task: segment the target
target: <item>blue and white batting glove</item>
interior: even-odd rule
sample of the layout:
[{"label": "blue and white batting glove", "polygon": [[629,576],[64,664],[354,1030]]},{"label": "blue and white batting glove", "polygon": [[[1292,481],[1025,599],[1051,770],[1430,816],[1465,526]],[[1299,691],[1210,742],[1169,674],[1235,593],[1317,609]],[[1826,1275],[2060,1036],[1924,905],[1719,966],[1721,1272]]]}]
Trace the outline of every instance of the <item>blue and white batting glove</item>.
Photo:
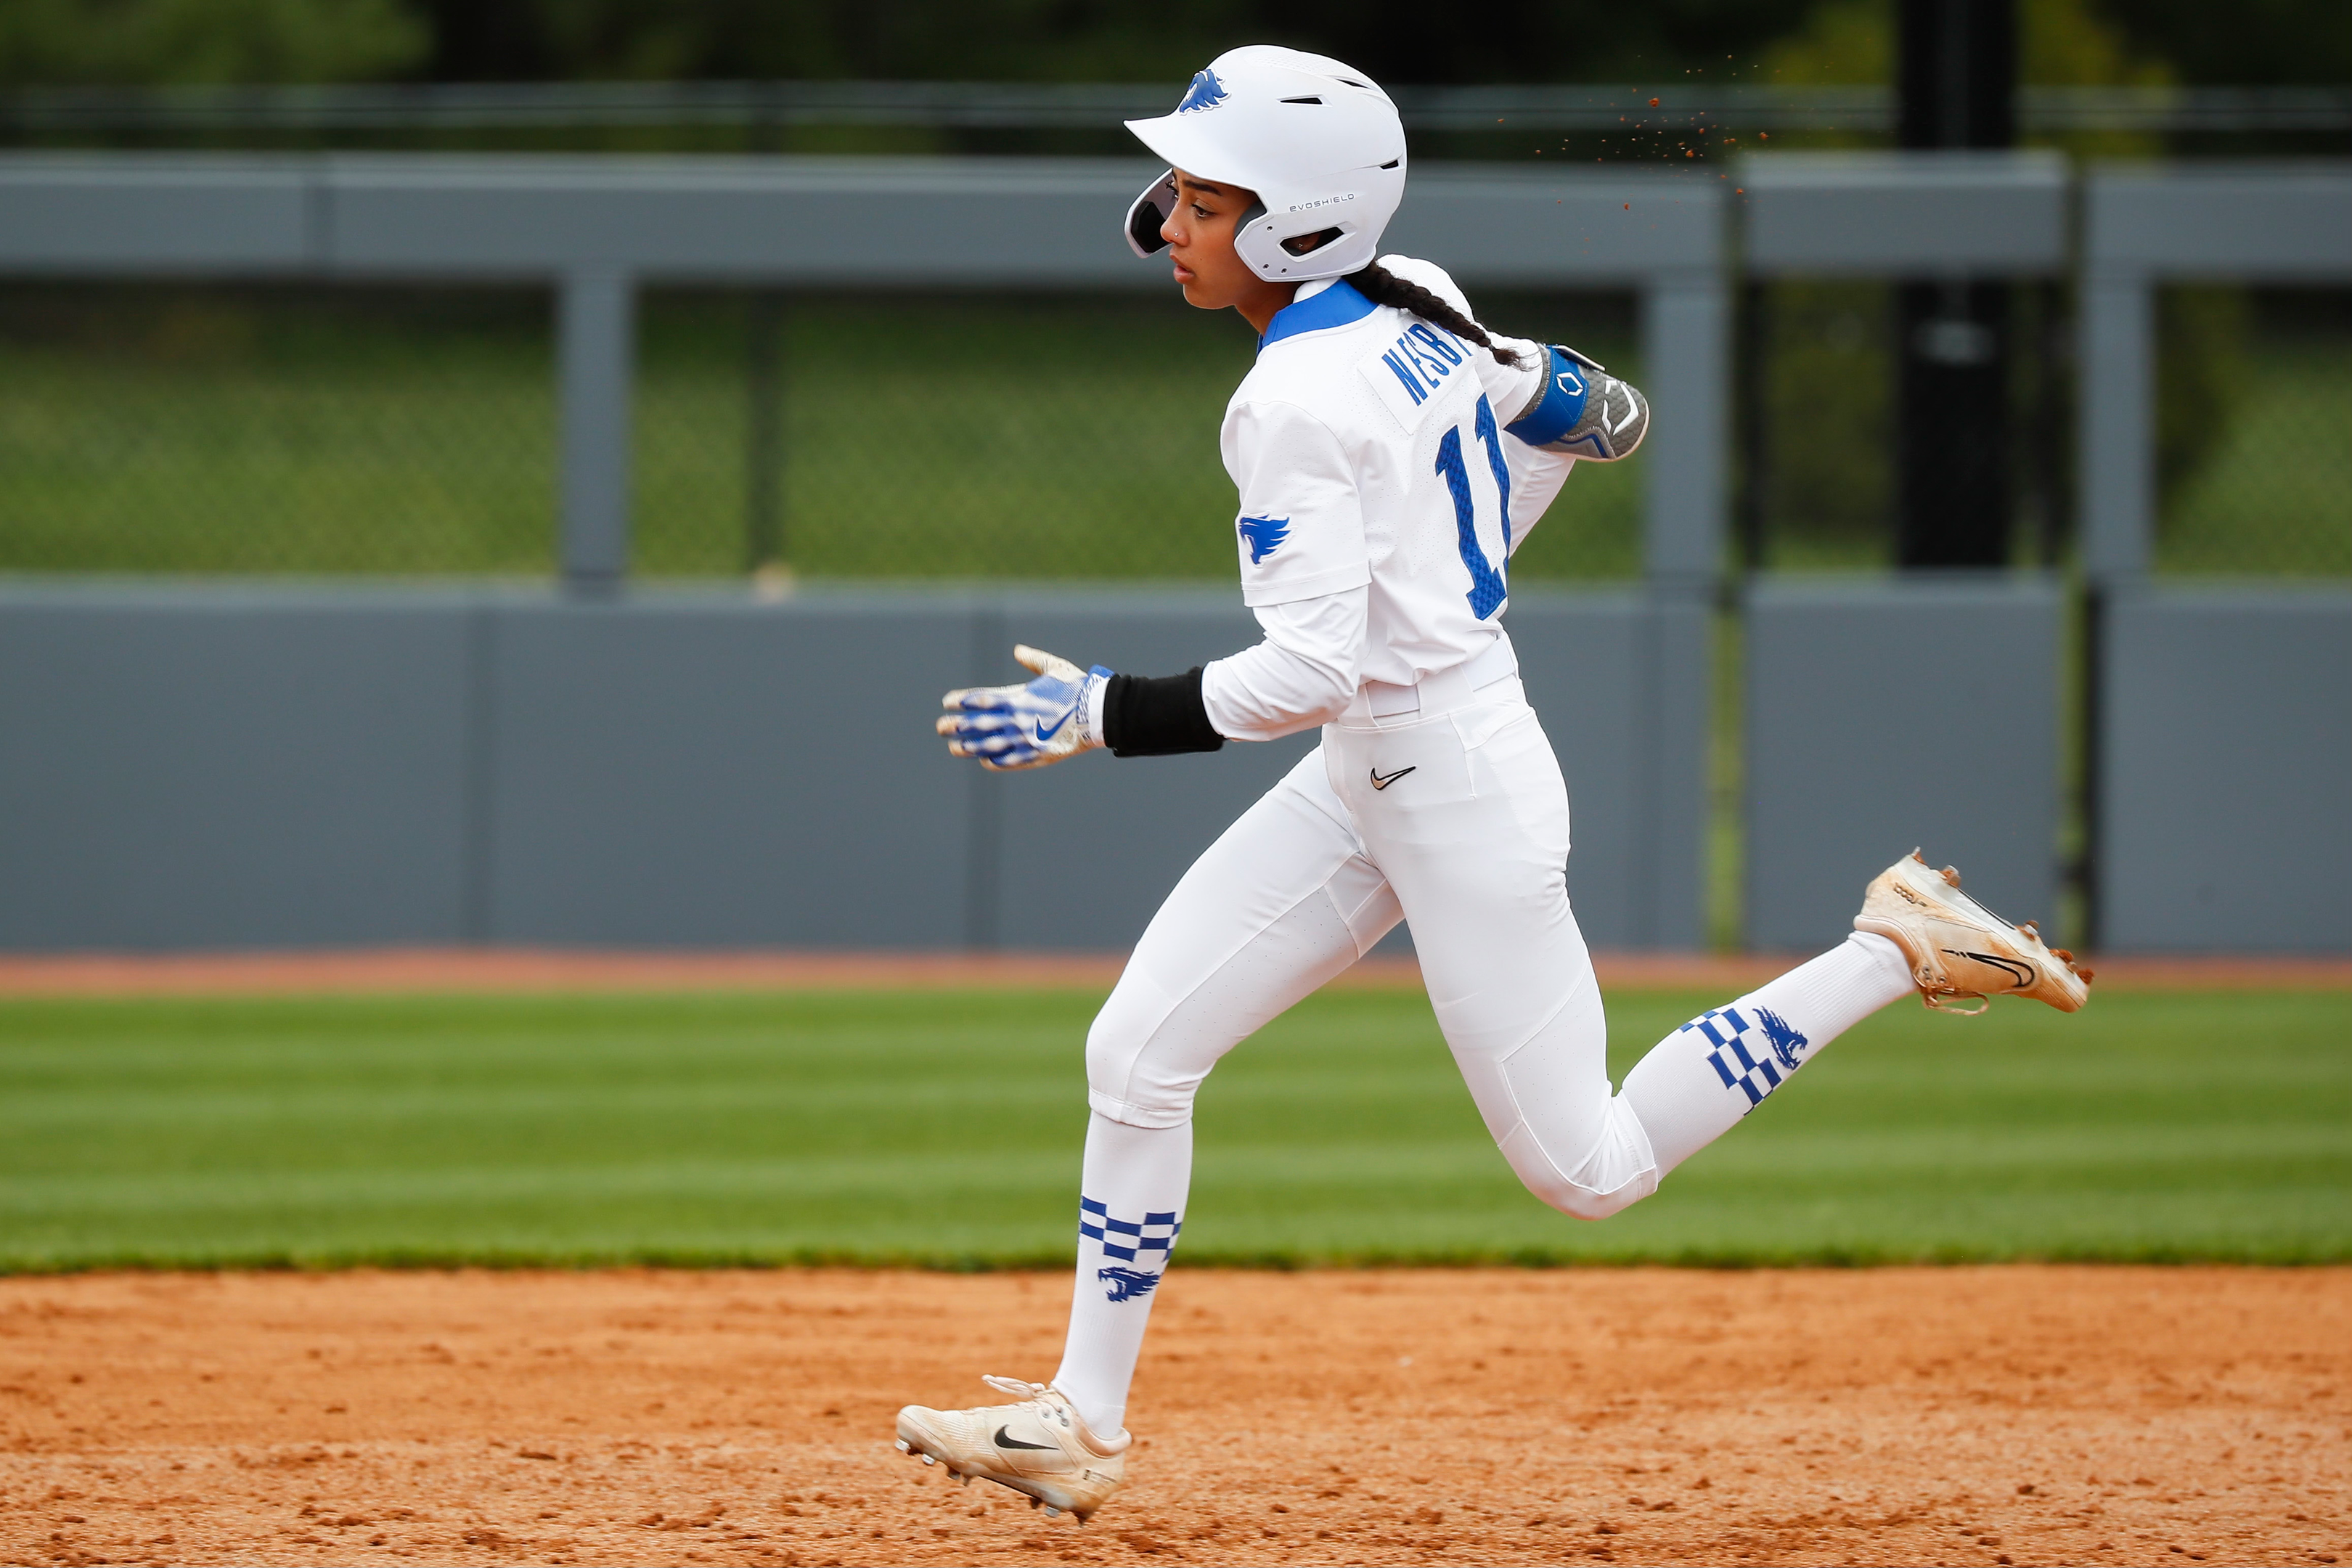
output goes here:
[{"label": "blue and white batting glove", "polygon": [[1014,659],[1036,674],[1027,684],[961,689],[946,693],[941,703],[948,711],[937,721],[936,731],[948,738],[951,755],[973,758],[990,771],[1015,771],[1051,764],[1105,744],[1097,731],[1096,694],[1114,672],[1100,666],[1085,670],[1065,658],[1023,645],[1014,647]]}]

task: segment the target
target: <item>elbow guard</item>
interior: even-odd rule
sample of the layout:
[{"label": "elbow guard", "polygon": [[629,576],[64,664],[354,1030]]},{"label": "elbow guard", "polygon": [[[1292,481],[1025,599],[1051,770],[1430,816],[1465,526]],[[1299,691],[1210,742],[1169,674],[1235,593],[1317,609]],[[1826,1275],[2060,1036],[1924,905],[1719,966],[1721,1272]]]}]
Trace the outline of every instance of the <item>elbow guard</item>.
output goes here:
[{"label": "elbow guard", "polygon": [[1608,374],[1599,363],[1561,346],[1550,346],[1542,392],[1506,429],[1529,446],[1591,460],[1612,461],[1626,457],[1640,445],[1650,421],[1647,401],[1630,384]]}]

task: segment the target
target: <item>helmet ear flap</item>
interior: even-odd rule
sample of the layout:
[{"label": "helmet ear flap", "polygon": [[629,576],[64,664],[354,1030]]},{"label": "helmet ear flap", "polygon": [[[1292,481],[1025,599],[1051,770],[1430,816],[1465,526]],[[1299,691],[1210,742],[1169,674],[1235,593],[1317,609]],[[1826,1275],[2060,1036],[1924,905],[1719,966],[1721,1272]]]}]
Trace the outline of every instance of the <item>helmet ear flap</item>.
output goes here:
[{"label": "helmet ear flap", "polygon": [[1169,243],[1159,231],[1174,211],[1178,195],[1172,168],[1140,194],[1131,205],[1126,219],[1126,237],[1129,246],[1139,258],[1148,258],[1166,248]]}]

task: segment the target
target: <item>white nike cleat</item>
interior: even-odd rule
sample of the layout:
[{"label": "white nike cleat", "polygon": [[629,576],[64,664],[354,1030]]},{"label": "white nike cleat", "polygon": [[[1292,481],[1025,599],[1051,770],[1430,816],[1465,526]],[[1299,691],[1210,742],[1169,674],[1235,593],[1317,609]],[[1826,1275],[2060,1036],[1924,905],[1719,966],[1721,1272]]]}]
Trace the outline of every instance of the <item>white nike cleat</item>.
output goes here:
[{"label": "white nike cleat", "polygon": [[[1946,997],[2021,996],[2041,1001],[2066,1013],[2078,1010],[2086,1003],[2092,971],[2075,966],[2072,953],[2045,946],[2033,922],[2013,927],[1961,892],[1959,873],[1948,866],[1939,872],[1929,868],[1916,850],[1871,881],[1853,929],[1886,937],[1903,950],[1926,1005],[1941,1009]],[[1955,1011],[1970,1016],[1990,1005],[1988,999],[1979,1008]]]},{"label": "white nike cleat", "polygon": [[1024,1493],[1051,1515],[1066,1510],[1083,1522],[1124,1484],[1124,1457],[1132,1438],[1126,1432],[1106,1441],[1090,1433],[1066,1396],[1052,1386],[990,1375],[982,1380],[992,1387],[1020,1397],[1021,1403],[953,1411],[908,1405],[897,1417],[898,1448],[929,1463],[939,1463],[967,1482],[975,1476]]}]

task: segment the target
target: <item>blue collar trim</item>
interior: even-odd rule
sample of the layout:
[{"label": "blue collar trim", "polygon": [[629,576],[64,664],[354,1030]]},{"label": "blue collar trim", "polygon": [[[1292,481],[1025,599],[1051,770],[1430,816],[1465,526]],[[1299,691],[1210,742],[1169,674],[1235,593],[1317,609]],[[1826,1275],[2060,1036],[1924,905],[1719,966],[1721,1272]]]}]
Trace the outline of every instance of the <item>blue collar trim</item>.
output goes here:
[{"label": "blue collar trim", "polygon": [[1307,300],[1293,302],[1277,312],[1257,344],[1261,354],[1266,347],[1287,337],[1350,324],[1370,313],[1377,306],[1342,279]]}]

